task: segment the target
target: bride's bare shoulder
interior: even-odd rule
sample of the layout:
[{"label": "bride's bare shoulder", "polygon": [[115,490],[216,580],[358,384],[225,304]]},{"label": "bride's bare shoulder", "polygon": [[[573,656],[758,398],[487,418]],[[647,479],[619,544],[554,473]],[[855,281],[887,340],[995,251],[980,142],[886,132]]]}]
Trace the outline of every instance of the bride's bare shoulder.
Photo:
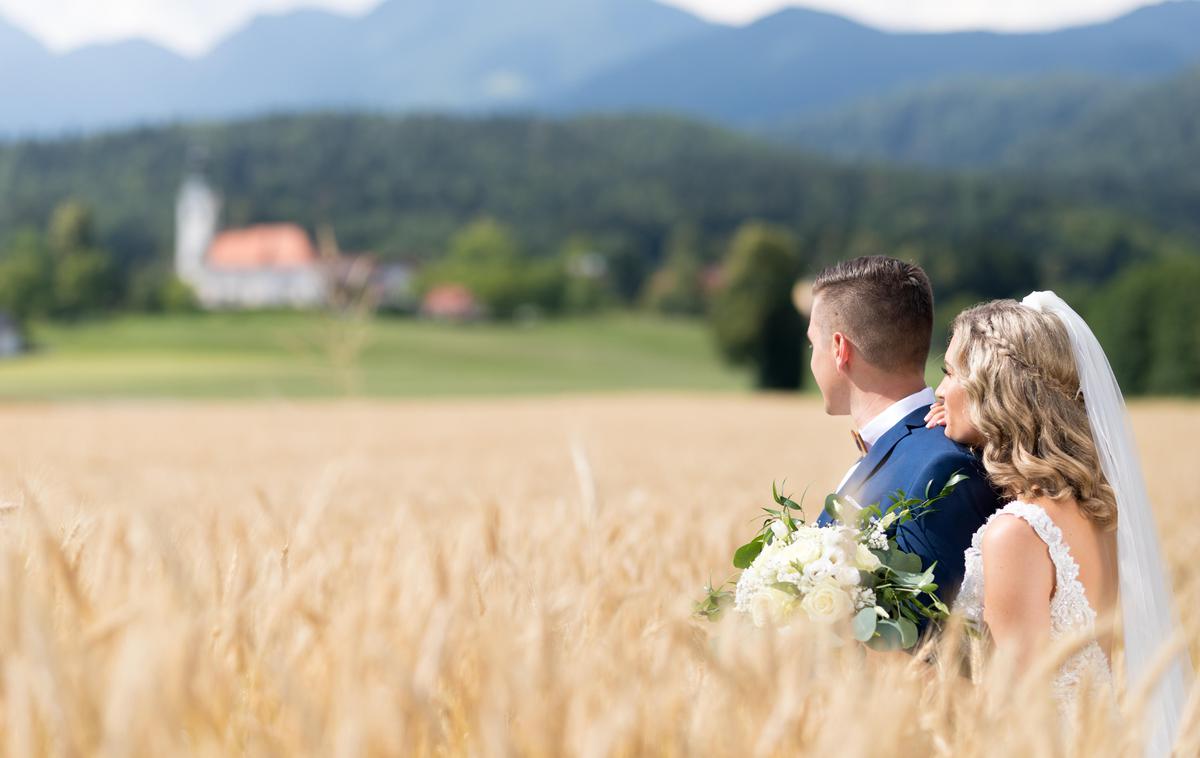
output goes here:
[{"label": "bride's bare shoulder", "polygon": [[1035,530],[1025,519],[1010,513],[1001,513],[991,520],[982,537],[982,553],[985,582],[989,596],[1008,595],[1032,598],[1048,597],[1053,591],[1055,579],[1054,565],[1047,546]]},{"label": "bride's bare shoulder", "polygon": [[1046,553],[1046,546],[1032,525],[1019,516],[1011,513],[998,513],[989,523],[983,535],[982,542],[984,550],[993,554],[1006,553],[1015,557],[1024,556],[1032,556]]}]

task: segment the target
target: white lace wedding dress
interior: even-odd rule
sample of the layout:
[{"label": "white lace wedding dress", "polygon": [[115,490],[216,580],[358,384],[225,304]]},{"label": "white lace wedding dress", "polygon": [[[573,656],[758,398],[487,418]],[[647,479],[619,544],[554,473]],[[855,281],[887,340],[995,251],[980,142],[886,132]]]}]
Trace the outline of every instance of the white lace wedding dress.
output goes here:
[{"label": "white lace wedding dress", "polygon": [[[984,586],[981,544],[984,532],[993,519],[1002,514],[1017,516],[1027,522],[1046,544],[1055,568],[1055,589],[1050,601],[1051,626],[1050,637],[1055,640],[1078,635],[1093,636],[1097,615],[1087,600],[1079,575],[1079,566],[1071,555],[1059,528],[1039,505],[1013,501],[992,515],[973,537],[971,546],[965,552],[965,574],[954,608],[963,616],[970,627],[981,632],[986,628],[983,619]],[[1067,717],[1076,712],[1076,702],[1083,686],[1111,695],[1113,686],[1109,662],[1095,637],[1062,664],[1053,681],[1053,695],[1060,711]]]}]

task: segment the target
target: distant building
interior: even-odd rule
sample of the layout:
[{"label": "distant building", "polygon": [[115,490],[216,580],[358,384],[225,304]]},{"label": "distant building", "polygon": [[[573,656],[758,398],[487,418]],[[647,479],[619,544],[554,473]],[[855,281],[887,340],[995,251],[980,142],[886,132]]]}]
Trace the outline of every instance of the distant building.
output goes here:
[{"label": "distant building", "polygon": [[191,287],[204,308],[263,308],[278,307],[313,308],[342,302],[348,286],[368,288],[371,295],[381,301],[403,300],[412,281],[407,268],[398,264],[378,266],[370,256],[346,257],[333,250],[322,257],[305,230],[294,223],[265,224],[222,231],[219,226],[221,199],[199,173],[188,175],[177,197],[175,267],[177,277]]},{"label": "distant building", "polygon": [[25,348],[24,338],[19,324],[6,314],[0,312],[0,358],[12,357],[23,352]]},{"label": "distant building", "polygon": [[483,308],[470,290],[460,284],[447,284],[434,287],[423,298],[420,311],[422,317],[438,320],[453,321],[467,321],[479,319],[484,315]]}]

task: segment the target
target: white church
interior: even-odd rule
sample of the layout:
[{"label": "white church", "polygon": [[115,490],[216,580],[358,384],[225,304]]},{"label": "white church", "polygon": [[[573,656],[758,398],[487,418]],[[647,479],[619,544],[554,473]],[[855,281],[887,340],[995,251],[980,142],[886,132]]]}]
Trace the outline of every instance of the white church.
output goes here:
[{"label": "white church", "polygon": [[193,289],[201,305],[207,308],[256,308],[285,307],[304,308],[321,306],[329,300],[331,266],[323,263],[305,230],[296,224],[266,224],[231,230],[219,230],[221,200],[200,173],[192,173],[185,180],[176,199],[176,223],[175,270],[178,277]]}]

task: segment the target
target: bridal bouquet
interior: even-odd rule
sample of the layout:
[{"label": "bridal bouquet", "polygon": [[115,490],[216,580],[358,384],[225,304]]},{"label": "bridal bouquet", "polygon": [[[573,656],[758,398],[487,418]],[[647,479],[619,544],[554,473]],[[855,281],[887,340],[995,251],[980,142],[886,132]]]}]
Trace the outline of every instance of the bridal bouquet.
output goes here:
[{"label": "bridal bouquet", "polygon": [[918,623],[923,619],[938,621],[948,616],[948,607],[935,595],[934,566],[922,567],[920,556],[900,550],[893,535],[896,527],[926,514],[935,502],[947,496],[966,475],[954,474],[938,495],[917,501],[898,491],[885,514],[878,504],[862,507],[848,497],[827,496],[824,508],[836,522],[825,526],[805,524],[800,505],[772,487],[776,509],[764,509],[768,515],[757,535],[735,552],[733,564],[742,570],[733,592],[706,587],[707,595],[697,606],[697,613],[714,621],[730,604],[737,612],[748,614],[756,625],[786,626],[798,620],[830,625],[877,650],[908,649],[917,643]]}]

